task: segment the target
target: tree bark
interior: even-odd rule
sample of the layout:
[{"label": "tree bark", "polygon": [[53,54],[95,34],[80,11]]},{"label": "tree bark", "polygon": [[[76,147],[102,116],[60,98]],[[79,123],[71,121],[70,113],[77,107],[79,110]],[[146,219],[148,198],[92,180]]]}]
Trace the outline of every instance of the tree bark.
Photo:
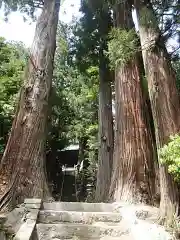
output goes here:
[{"label": "tree bark", "polygon": [[[154,192],[154,150],[149,121],[146,114],[147,108],[143,97],[141,84],[141,76],[138,65],[138,59],[136,54],[130,61],[123,65],[116,68],[115,85],[116,110],[115,145],[113,171],[113,173],[111,185],[110,194],[115,201],[125,201],[133,203],[140,202],[152,203],[152,199]],[[131,12],[131,7],[126,0],[124,1],[116,7],[116,27],[123,29],[129,30],[133,28]]]},{"label": "tree bark", "polygon": [[[154,151],[154,170],[155,178],[154,185],[155,183],[154,192],[154,196],[153,200],[154,204],[155,205],[159,207],[160,199],[160,188],[159,169],[158,156],[156,143],[155,130],[153,118],[152,113],[151,105],[149,96],[147,79],[145,73],[144,64],[143,62],[142,51],[138,53],[137,54],[138,58],[138,62],[139,70],[141,74],[142,78],[142,93],[144,100],[145,103],[147,107],[143,109],[146,111],[146,117],[150,126],[150,128],[152,139]],[[141,48],[140,41],[138,47]]]},{"label": "tree bark", "polygon": [[112,168],[113,160],[113,148],[114,142],[113,131],[113,127],[112,104],[112,94],[111,83],[110,72],[106,63],[105,59],[101,59],[99,71],[100,84],[99,87],[99,142],[98,163],[98,167],[97,180],[95,198],[97,202],[105,202],[108,198],[108,194],[110,185]]},{"label": "tree bark", "polygon": [[18,203],[20,203],[27,197],[35,197],[42,198],[47,192],[47,187],[45,169],[45,149],[47,125],[49,99],[52,82],[54,57],[56,45],[56,35],[60,2],[59,0],[45,0],[41,16],[39,17],[36,28],[35,35],[28,64],[25,73],[24,80],[24,84],[22,88],[17,112],[13,123],[11,132],[3,157],[0,168],[0,209],[9,209]]},{"label": "tree bark", "polygon": [[[138,0],[135,4],[137,11],[139,26],[139,30],[145,70],[148,82],[148,86],[154,122],[157,147],[159,149],[168,142],[170,136],[180,132],[180,106],[178,97],[178,93],[176,88],[175,77],[165,45],[159,29],[157,20],[151,4],[149,0],[142,2]],[[178,211],[179,203],[179,195],[178,188],[169,172],[168,174],[167,166],[160,164],[160,185],[161,197],[160,208],[162,217],[171,220]]]},{"label": "tree bark", "polygon": [[80,202],[85,201],[87,194],[86,186],[87,184],[87,176],[86,172],[88,168],[88,161],[86,157],[86,151],[87,143],[87,139],[83,137],[82,136],[79,140],[79,147],[78,164],[77,162],[78,168],[78,183],[78,192],[77,197]]}]

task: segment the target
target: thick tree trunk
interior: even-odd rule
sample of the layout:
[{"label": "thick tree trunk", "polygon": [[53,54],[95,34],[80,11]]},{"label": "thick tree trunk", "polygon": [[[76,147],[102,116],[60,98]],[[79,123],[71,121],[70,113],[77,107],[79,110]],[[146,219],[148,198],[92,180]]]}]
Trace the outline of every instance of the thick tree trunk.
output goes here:
[{"label": "thick tree trunk", "polygon": [[[146,115],[146,105],[143,97],[141,85],[140,73],[138,65],[138,59],[135,55],[129,62],[122,66],[116,68],[115,86],[116,110],[116,125],[114,161],[113,170],[113,174],[110,193],[115,201],[140,202],[145,202],[152,203],[152,197],[154,193],[154,151],[149,122]],[[123,3],[119,4],[116,13],[116,26],[127,30],[131,29],[133,25],[132,23],[131,8],[125,0]]]},{"label": "thick tree trunk", "polygon": [[[155,130],[153,118],[152,113],[151,105],[149,96],[147,79],[145,76],[145,72],[142,54],[142,52],[140,52],[136,54],[140,57],[138,57],[138,62],[139,70],[141,74],[142,78],[142,92],[144,100],[145,103],[147,107],[145,108],[144,109],[148,122],[149,125],[150,123],[150,129],[153,143],[154,151],[154,163],[155,179],[154,184],[155,182],[154,195],[154,205],[158,206],[159,208],[160,198],[160,184],[159,173],[159,169],[158,156],[156,143]],[[141,47],[140,42],[138,47]]]},{"label": "thick tree trunk", "polygon": [[98,165],[97,182],[96,189],[96,195],[95,197],[97,202],[105,202],[108,198],[108,194],[110,185],[112,168],[113,160],[113,147],[114,143],[113,132],[113,127],[112,104],[112,94],[111,83],[110,72],[106,63],[103,59],[100,64],[99,75],[100,79],[99,92],[99,142]]},{"label": "thick tree trunk", "polygon": [[[138,13],[139,28],[141,44],[146,75],[148,80],[148,86],[152,110],[155,128],[156,140],[158,149],[168,142],[169,136],[174,134],[179,133],[180,127],[180,106],[175,81],[175,75],[172,68],[165,46],[158,27],[158,23],[149,0],[144,2],[136,1],[137,15]],[[170,220],[178,211],[179,201],[179,195],[177,186],[168,172],[166,166],[160,164],[160,182],[161,200],[160,204],[161,214],[162,218],[166,217]]]},{"label": "thick tree trunk", "polygon": [[45,0],[42,13],[38,20],[36,30],[29,61],[24,78],[24,85],[21,90],[21,94],[16,116],[14,120],[10,136],[5,150],[0,168],[0,209],[9,209],[16,204],[22,202],[25,197],[37,197],[42,198],[47,188],[45,173],[45,150],[48,110],[48,105],[53,73],[53,65],[56,42],[56,34],[60,1],[58,0]]}]

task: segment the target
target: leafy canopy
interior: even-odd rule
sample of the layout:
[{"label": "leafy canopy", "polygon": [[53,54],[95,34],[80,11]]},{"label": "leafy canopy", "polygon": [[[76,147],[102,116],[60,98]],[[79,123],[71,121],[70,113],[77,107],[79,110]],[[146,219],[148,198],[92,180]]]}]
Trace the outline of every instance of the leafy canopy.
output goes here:
[{"label": "leafy canopy", "polygon": [[44,4],[44,0],[0,0],[0,8],[3,4],[5,12],[4,13],[5,16],[9,16],[7,15],[12,11],[19,11],[29,16],[33,19],[35,19],[35,13],[38,8],[42,8],[43,4]]}]

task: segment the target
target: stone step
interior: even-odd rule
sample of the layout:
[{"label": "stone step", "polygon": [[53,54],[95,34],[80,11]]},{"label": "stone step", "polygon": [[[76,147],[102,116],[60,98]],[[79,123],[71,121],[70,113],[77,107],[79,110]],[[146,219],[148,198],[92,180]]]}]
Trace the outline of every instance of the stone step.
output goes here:
[{"label": "stone step", "polygon": [[90,224],[94,222],[106,222],[104,223],[110,222],[115,223],[119,223],[122,219],[121,215],[119,213],[105,212],[83,212],[67,211],[63,211],[45,210],[41,210],[39,213],[38,222],[41,223],[57,223],[61,222],[80,223],[86,223]]},{"label": "stone step", "polygon": [[[89,238],[83,237],[76,237],[76,236],[72,238],[67,238],[69,239],[65,238],[53,238],[53,240],[134,240],[132,236],[133,235],[123,235],[125,236],[117,237],[108,237],[110,236],[104,237],[95,238],[87,237]],[[52,240],[52,238],[48,238],[45,240]],[[36,240],[39,240],[39,238],[36,238]]]},{"label": "stone step", "polygon": [[42,207],[45,210],[63,211],[69,211],[86,212],[112,212],[114,211],[114,207],[112,204],[108,203],[94,203],[76,202],[50,202],[52,203],[43,202]]},{"label": "stone step", "polygon": [[37,237],[38,235],[38,240],[47,240],[54,239],[52,240],[58,239],[56,240],[63,239],[85,239],[83,238],[91,239],[98,239],[106,236],[107,237],[115,237],[121,239],[120,237],[122,237],[129,236],[130,232],[126,224],[121,221],[121,223],[117,226],[109,226],[102,223],[98,224],[94,224],[90,225],[86,224],[39,224],[36,225]]}]

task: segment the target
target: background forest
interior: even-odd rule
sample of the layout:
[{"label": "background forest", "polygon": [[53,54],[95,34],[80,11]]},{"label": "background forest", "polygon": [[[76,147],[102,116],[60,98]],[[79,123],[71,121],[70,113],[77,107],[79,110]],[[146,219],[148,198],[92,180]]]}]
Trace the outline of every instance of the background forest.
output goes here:
[{"label": "background forest", "polygon": [[[79,19],[75,19],[69,24],[58,22],[55,18],[58,12],[56,0],[34,1],[3,1],[6,7],[7,13],[19,9],[33,18],[35,9],[44,5],[44,9],[51,9],[54,15],[50,16],[45,15],[45,31],[52,34],[47,40],[39,29],[43,26],[37,22],[34,46],[43,46],[41,52],[38,48],[26,49],[21,42],[9,42],[0,37],[0,152],[2,160],[0,174],[0,207],[11,206],[22,201],[26,194],[25,190],[30,189],[29,194],[35,197],[41,195],[39,189],[33,189],[33,185],[43,186],[34,183],[30,176],[33,168],[40,165],[36,181],[43,180],[44,164],[39,164],[40,158],[42,163],[47,155],[47,161],[57,157],[59,151],[72,144],[79,144],[80,148],[79,158],[87,163],[79,182],[85,177],[87,182],[92,184],[94,188],[90,196],[86,194],[84,201],[89,200],[99,202],[114,201],[143,202],[161,207],[162,219],[172,220],[174,215],[178,215],[179,205],[180,159],[180,138],[179,134],[180,124],[180,33],[179,16],[180,4],[179,0],[134,1],[104,1],[82,0],[80,10],[82,15]],[[139,25],[135,27],[132,16],[132,11],[136,15],[135,20]],[[53,44],[56,36],[57,41],[55,56],[53,56],[55,49]],[[16,175],[23,176],[21,181],[16,179]],[[22,189],[17,191],[8,187],[13,183],[14,189]],[[38,97],[45,93],[47,97],[45,105],[45,97]],[[26,185],[21,185],[28,178]],[[35,88],[39,91],[36,97]],[[41,84],[42,78],[46,84]],[[37,42],[38,36],[42,41]],[[52,16],[51,25],[49,20]],[[46,166],[50,165],[49,161]]]}]

